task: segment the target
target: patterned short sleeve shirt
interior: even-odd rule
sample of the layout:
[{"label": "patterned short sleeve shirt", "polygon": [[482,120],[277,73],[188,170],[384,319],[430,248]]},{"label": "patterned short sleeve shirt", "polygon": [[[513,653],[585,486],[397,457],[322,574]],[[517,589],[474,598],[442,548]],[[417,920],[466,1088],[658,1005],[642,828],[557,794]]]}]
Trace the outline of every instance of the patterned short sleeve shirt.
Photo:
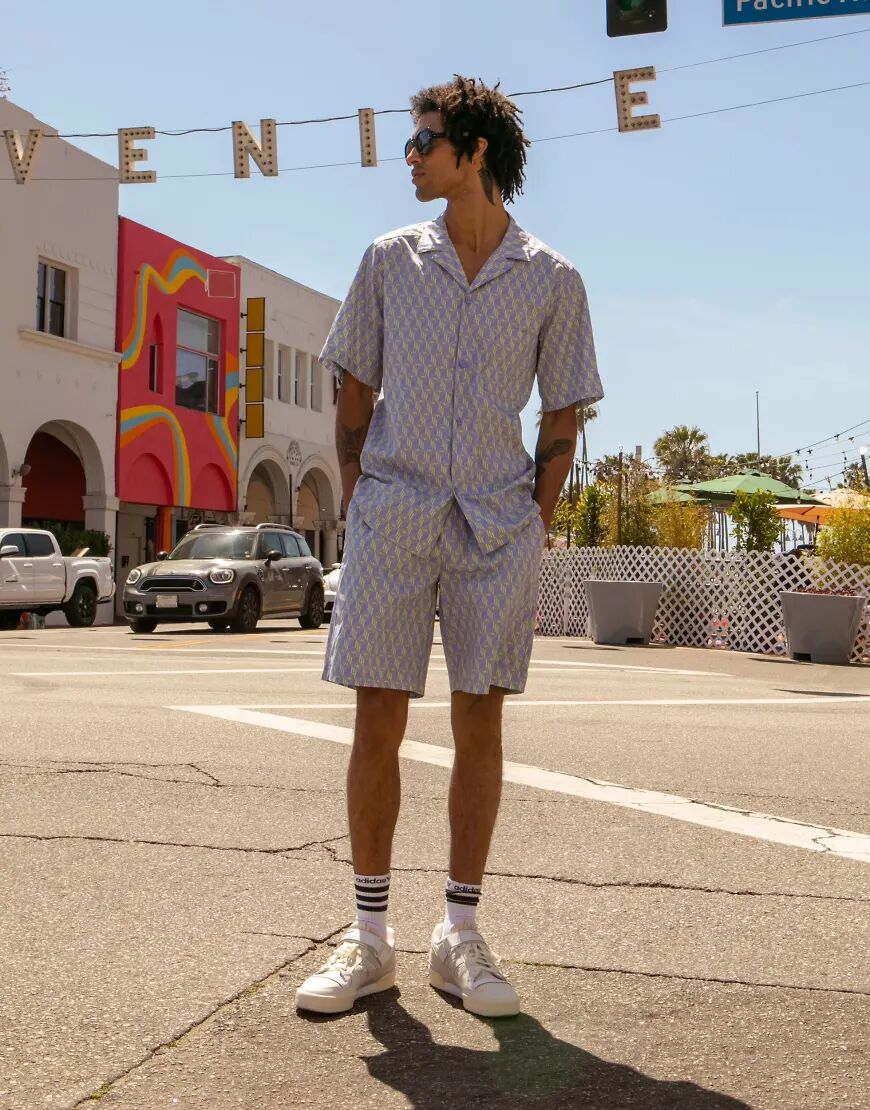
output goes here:
[{"label": "patterned short sleeve shirt", "polygon": [[369,526],[422,557],[430,554],[453,502],[457,502],[484,553],[495,550],[528,524],[538,511],[533,499],[535,464],[522,443],[521,416],[536,378],[544,412],[598,401],[602,396],[584,284],[571,263],[525,231],[512,219],[502,241],[470,285],[442,217],[378,237],[366,252],[320,356],[341,381],[345,370],[379,393],[361,457],[362,474],[352,497]]}]

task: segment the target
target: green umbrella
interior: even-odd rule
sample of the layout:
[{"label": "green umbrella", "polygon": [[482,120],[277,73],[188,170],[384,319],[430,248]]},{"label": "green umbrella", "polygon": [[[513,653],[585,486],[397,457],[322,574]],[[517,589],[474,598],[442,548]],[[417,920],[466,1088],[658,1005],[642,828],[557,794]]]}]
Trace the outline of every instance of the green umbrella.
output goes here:
[{"label": "green umbrella", "polygon": [[688,484],[679,483],[679,488],[718,502],[731,502],[738,491],[753,493],[759,490],[772,493],[779,503],[791,503],[798,502],[808,505],[817,505],[822,503],[801,491],[757,470],[751,470],[704,482]]}]

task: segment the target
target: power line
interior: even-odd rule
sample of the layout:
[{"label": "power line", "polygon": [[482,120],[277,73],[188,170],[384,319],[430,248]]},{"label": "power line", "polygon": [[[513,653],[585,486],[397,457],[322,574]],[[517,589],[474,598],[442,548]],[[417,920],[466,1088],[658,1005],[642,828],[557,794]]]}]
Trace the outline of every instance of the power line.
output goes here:
[{"label": "power line", "polygon": [[[870,417],[842,431],[805,446],[796,449],[786,454],[776,455],[771,457],[776,459],[799,455],[803,452],[807,452],[816,447],[836,441],[847,434],[870,424]],[[856,436],[849,436],[849,442],[854,442]],[[870,427],[866,430],[870,435]]]},{"label": "power line", "polygon": [[[663,117],[661,123],[668,123],[722,114],[728,112],[753,108],[799,99],[870,86],[870,80],[857,83],[834,87],[704,111],[676,117]],[[553,136],[532,140],[533,145],[548,142],[619,131],[617,127],[604,128]],[[160,174],[158,180],[203,178],[208,177],[234,177],[234,171],[216,171],[175,174]],[[345,162],[303,165],[279,169],[280,174],[319,169],[353,166],[359,167],[359,160]],[[30,181],[103,181],[115,183],[115,177],[74,177],[54,178],[33,176]],[[404,162],[404,157],[379,158],[379,163]],[[12,182],[14,177],[0,177],[0,181]]]},{"label": "power line", "polygon": [[[661,73],[670,73],[774,52],[778,52],[858,35],[870,33],[870,28],[809,39],[756,50],[693,62],[657,70]],[[563,86],[507,93],[512,98],[541,95],[571,91],[613,83],[613,76]],[[198,127],[179,129],[156,129],[156,134],[168,137],[181,137],[197,133],[219,133],[231,130],[232,124],[212,127]],[[359,116],[355,113],[308,119],[276,122],[276,127],[290,127],[353,120]],[[46,133],[46,137],[70,138],[117,138],[116,130],[108,132],[70,133]],[[409,114],[408,108],[374,110],[374,115]]]}]

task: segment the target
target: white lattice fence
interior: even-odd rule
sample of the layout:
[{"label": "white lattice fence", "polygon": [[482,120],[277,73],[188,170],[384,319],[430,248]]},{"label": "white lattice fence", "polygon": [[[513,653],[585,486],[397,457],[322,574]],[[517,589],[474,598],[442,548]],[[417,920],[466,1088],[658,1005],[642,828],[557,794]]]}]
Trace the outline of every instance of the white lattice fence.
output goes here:
[{"label": "white lattice fence", "polygon": [[[687,646],[721,646],[743,651],[784,655],[786,649],[779,592],[812,586],[848,589],[870,599],[870,568],[780,554],[722,552],[658,548],[615,547],[611,548],[573,548],[543,553],[539,602],[539,634],[547,636],[587,636],[588,611],[583,583],[589,579],[660,581],[664,586],[653,631],[654,641]],[[870,663],[870,605],[866,606],[851,661]]]}]

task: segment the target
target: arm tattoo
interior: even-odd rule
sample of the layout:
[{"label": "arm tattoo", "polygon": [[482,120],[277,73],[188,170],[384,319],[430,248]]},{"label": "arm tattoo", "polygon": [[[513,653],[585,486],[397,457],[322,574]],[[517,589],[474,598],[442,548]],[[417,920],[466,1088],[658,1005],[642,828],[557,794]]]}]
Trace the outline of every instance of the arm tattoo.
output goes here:
[{"label": "arm tattoo", "polygon": [[337,430],[336,448],[340,467],[353,463],[359,464],[361,454],[368,429],[368,425],[364,425],[357,428],[351,428],[341,423]]},{"label": "arm tattoo", "polygon": [[535,463],[536,465],[536,480],[538,479],[551,461],[558,456],[571,453],[574,446],[570,440],[566,439],[557,439],[548,444],[536,453]]},{"label": "arm tattoo", "polygon": [[494,179],[491,173],[485,167],[480,169],[479,176],[484,192],[490,204],[495,204],[493,193],[494,187]]}]

